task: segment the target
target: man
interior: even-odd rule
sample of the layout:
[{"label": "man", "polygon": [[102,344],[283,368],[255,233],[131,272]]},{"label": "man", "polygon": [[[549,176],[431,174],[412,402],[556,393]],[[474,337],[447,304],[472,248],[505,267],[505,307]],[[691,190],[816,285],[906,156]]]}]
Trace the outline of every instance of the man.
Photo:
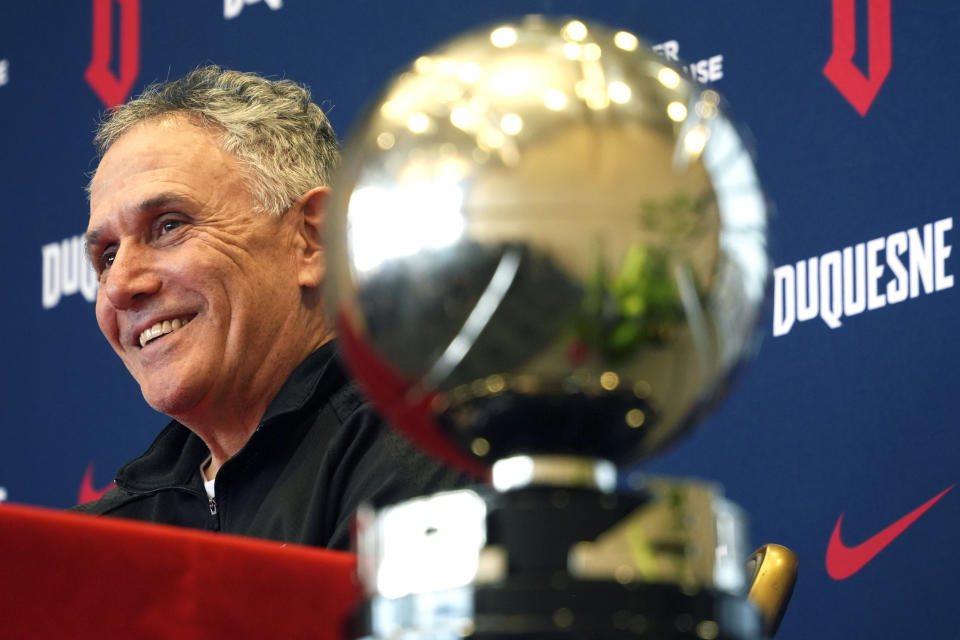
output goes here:
[{"label": "man", "polygon": [[102,332],[138,383],[149,405],[174,418],[144,455],[120,468],[115,488],[98,501],[77,507],[82,511],[345,549],[352,512],[362,501],[389,502],[454,486],[463,480],[421,456],[383,425],[348,381],[332,344],[333,328],[323,312],[324,256],[323,231],[330,176],[338,161],[337,143],[329,122],[304,89],[289,81],[269,81],[254,75],[205,66],[174,82],[154,85],[104,118],[95,139],[101,159],[90,185],[89,256],[100,280],[95,312]]}]

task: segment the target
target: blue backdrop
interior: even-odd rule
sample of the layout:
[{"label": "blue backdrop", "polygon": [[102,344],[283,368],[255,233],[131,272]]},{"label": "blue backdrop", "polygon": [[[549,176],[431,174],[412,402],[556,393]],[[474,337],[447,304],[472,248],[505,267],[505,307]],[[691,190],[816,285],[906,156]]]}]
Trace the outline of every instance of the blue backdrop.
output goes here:
[{"label": "blue backdrop", "polygon": [[956,159],[960,9],[952,0],[900,3],[882,0],[587,2],[568,0],[345,2],[297,0],[75,0],[68,2],[5,2],[0,13],[0,202],[7,224],[0,247],[7,311],[0,320],[4,400],[0,407],[0,500],[63,507],[109,484],[117,467],[144,449],[166,420],[145,406],[136,386],[98,332],[90,300],[94,293],[76,238],[86,227],[85,183],[95,164],[90,138],[98,112],[154,80],[175,77],[205,62],[306,82],[342,137],[390,74],[437,42],[466,28],[531,12],[574,14],[641,34],[664,56],[679,55],[698,77],[723,93],[754,136],[759,171],[777,212],[772,224],[778,283],[759,356],[741,377],[730,398],[695,434],[644,469],[716,479],[752,514],[752,541],[786,543],[800,556],[801,576],[779,638],[960,638],[953,603],[960,560],[953,553],[960,517],[960,491],[949,491],[860,570],[845,578],[828,570],[827,549],[841,513],[843,542],[858,546],[959,480],[957,414],[958,304],[955,213],[960,196]]}]

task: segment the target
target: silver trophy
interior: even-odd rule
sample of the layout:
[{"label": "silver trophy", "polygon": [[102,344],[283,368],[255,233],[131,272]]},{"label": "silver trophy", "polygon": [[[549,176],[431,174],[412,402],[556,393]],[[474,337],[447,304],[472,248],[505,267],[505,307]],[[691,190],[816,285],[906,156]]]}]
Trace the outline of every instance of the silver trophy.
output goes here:
[{"label": "silver trophy", "polygon": [[641,462],[683,434],[723,396],[729,380],[753,347],[771,265],[767,252],[767,205],[749,153],[716,92],[689,80],[632,34],[583,21],[532,16],[471,31],[422,56],[395,78],[350,136],[336,186],[329,228],[331,305],[347,362],[380,411],[423,450],[479,479],[476,488],[433,495],[358,514],[359,571],[368,597],[355,635],[372,638],[763,638],[773,632],[789,596],[796,559],[786,549],[769,545],[747,560],[744,515],[714,484],[650,476],[638,488],[618,486],[618,469]]}]

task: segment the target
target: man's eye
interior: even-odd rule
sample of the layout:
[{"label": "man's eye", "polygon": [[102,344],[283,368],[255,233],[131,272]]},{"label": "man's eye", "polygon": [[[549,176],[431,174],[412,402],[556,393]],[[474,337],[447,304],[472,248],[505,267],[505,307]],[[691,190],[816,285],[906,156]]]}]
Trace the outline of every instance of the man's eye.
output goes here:
[{"label": "man's eye", "polygon": [[161,223],[159,229],[161,235],[172,232],[183,224],[181,221],[173,220],[166,220]]},{"label": "man's eye", "polygon": [[116,255],[115,251],[112,250],[105,252],[101,255],[99,262],[100,271],[102,272],[110,267],[113,263]]}]

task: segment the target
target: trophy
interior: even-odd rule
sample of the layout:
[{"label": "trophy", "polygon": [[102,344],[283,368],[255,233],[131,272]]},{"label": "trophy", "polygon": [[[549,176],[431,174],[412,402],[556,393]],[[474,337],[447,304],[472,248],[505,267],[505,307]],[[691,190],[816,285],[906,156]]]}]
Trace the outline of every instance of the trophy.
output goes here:
[{"label": "trophy", "polygon": [[756,639],[773,634],[791,589],[797,560],[788,550],[770,544],[747,559],[744,513],[712,483],[648,476],[637,486],[623,486],[618,469],[639,464],[685,433],[723,396],[729,381],[753,347],[771,265],[767,252],[767,205],[750,154],[717,92],[692,81],[630,33],[579,20],[532,16],[471,31],[420,57],[395,78],[350,135],[334,192],[328,229],[330,303],[347,363],[378,409],[422,450],[477,478],[477,485],[358,513],[358,570],[367,596],[353,634],[369,639],[620,638]]}]

